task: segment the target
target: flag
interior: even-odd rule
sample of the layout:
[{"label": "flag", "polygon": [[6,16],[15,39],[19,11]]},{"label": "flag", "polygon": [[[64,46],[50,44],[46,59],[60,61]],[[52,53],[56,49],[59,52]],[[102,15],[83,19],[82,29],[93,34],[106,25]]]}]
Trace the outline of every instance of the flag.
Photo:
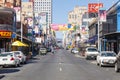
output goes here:
[{"label": "flag", "polygon": [[88,6],[88,12],[91,13],[97,13],[99,9],[99,8],[103,7],[103,3],[89,3]]}]

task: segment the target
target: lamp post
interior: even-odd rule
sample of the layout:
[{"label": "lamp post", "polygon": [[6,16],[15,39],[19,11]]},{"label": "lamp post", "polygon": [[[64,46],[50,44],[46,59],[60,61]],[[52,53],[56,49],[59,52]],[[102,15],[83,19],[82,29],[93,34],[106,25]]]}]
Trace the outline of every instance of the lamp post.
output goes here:
[{"label": "lamp post", "polygon": [[100,1],[98,0],[98,49],[100,52],[100,40],[99,35],[100,37],[99,32],[100,21],[99,18],[100,18],[99,13],[99,7],[100,9],[99,5]]},{"label": "lamp post", "polygon": [[23,42],[23,30],[22,17],[23,17],[22,13],[22,9],[23,5],[22,4],[22,0],[21,2],[21,6],[20,11],[20,15],[21,27],[21,42]]}]

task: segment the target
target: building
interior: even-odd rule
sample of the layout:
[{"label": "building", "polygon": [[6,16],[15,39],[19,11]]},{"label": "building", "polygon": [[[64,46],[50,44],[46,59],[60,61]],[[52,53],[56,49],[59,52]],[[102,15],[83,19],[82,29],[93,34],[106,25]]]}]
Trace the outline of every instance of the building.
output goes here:
[{"label": "building", "polygon": [[[37,13],[41,14],[42,13],[46,13],[46,17],[47,27],[48,29],[46,29],[47,31],[49,28],[49,26],[52,22],[52,0],[34,0],[34,12]],[[43,25],[42,25],[40,26],[45,26]]]},{"label": "building", "polygon": [[[84,40],[83,36],[83,32],[84,33],[87,26],[83,26],[83,16],[87,11],[87,7],[83,6],[75,6],[73,10],[68,13],[68,24],[71,24],[74,28],[74,30],[73,31],[69,30],[71,31],[66,31],[68,32],[64,35],[68,35],[66,37],[66,41],[65,39],[66,43],[64,44],[69,45],[73,46],[71,47],[76,47],[74,46],[78,47],[81,45],[77,45],[82,41],[80,40]],[[82,34],[82,39],[81,37]]]},{"label": "building", "polygon": [[[106,11],[106,22],[100,22],[99,29],[99,36],[100,46],[100,50],[105,51],[103,50],[107,51],[105,50],[109,51],[113,51],[117,53],[120,51],[120,23],[119,19],[120,21],[120,15],[119,17],[120,11],[120,1],[117,2]],[[98,41],[97,37],[98,31],[98,24],[97,19],[94,19],[89,26],[89,33],[92,33],[88,35],[90,36],[90,37],[88,41],[90,43],[98,45],[96,44]]]},{"label": "building", "polygon": [[81,26],[82,24],[82,17],[85,12],[87,12],[87,7],[83,6],[76,6],[75,5],[74,10],[70,11],[68,14],[68,24],[74,24],[78,26]]},{"label": "building", "polygon": [[16,14],[14,9],[2,7],[0,7],[0,52],[9,51],[11,51],[11,45],[12,39],[15,37],[12,36],[13,32],[17,31],[16,30],[16,24],[15,26],[16,22],[16,18],[15,20],[16,16]]}]

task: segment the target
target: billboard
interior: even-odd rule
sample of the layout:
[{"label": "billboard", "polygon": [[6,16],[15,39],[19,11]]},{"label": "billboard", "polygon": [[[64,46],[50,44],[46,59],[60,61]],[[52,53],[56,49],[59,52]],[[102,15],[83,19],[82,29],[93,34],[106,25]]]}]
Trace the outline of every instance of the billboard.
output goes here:
[{"label": "billboard", "polygon": [[21,7],[21,0],[12,0],[14,1],[13,4],[14,7]]},{"label": "billboard", "polygon": [[106,10],[99,10],[99,17],[101,18],[99,18],[101,22],[106,22]]},{"label": "billboard", "polygon": [[15,1],[11,0],[0,0],[0,6],[4,7],[13,8],[13,2]]},{"label": "billboard", "polygon": [[19,22],[21,21],[21,8],[19,7],[14,7],[14,9],[16,12],[16,21]]},{"label": "billboard", "polygon": [[100,7],[101,9],[103,7],[103,3],[89,3],[88,6],[88,12],[91,13],[97,13]]},{"label": "billboard", "polygon": [[42,12],[38,14],[39,18],[39,23],[42,24],[46,24],[47,22],[47,13],[46,12]]},{"label": "billboard", "polygon": [[75,25],[69,24],[51,24],[51,29],[55,31],[65,31],[70,30],[74,30]]}]

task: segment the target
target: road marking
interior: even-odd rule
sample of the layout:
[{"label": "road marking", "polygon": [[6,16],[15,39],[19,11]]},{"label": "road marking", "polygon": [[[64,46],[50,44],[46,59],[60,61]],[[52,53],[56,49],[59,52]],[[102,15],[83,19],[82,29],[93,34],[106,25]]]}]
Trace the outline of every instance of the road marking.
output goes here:
[{"label": "road marking", "polygon": [[97,62],[95,61],[90,62],[93,64],[97,64]]},{"label": "road marking", "polygon": [[62,68],[58,69],[61,71],[62,71]]},{"label": "road marking", "polygon": [[61,65],[63,63],[58,63]]}]

